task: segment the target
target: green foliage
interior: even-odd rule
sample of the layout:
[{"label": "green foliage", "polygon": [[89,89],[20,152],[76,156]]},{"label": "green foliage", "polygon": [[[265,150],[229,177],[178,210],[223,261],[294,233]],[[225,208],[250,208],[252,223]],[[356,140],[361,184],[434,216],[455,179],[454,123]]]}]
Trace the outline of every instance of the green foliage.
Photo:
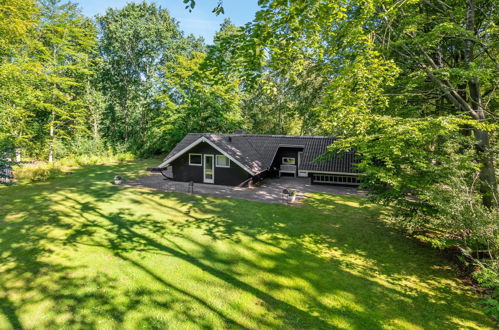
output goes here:
[{"label": "green foliage", "polygon": [[[212,12],[216,14],[217,15],[224,14],[223,0],[218,0],[217,5],[213,8]],[[187,9],[191,12],[194,8],[196,4],[196,1],[194,0],[183,0],[183,2],[186,6],[185,5],[185,9]]]},{"label": "green foliage", "polygon": [[105,119],[106,99],[101,90],[102,87],[99,85],[97,79],[87,79],[85,90],[83,96],[84,105],[86,106],[86,118],[88,119],[89,129],[94,140],[98,140],[102,137],[103,123],[104,119]]},{"label": "green foliage", "polygon": [[0,139],[6,139],[17,148],[22,148],[26,151],[38,154],[49,153],[49,158],[53,158],[53,149],[57,141],[73,137],[76,131],[85,132],[85,119],[81,97],[83,93],[82,84],[91,73],[90,63],[96,40],[95,30],[91,22],[81,14],[76,5],[69,3],[61,3],[57,0],[51,0],[38,3],[23,1],[5,4],[0,11],[9,17],[5,21],[7,25],[2,25],[7,37],[2,43],[0,54],[0,118]]},{"label": "green foliage", "polygon": [[[226,47],[232,47],[239,67],[237,71],[249,83],[256,84],[269,73],[293,81],[299,81],[300,75],[307,71],[308,63],[319,69],[319,76],[325,80],[325,87],[316,95],[320,100],[312,108],[317,117],[318,131],[341,138],[331,148],[331,152],[354,148],[362,158],[359,168],[364,172],[364,186],[370,190],[375,200],[388,204],[398,211],[397,223],[440,247],[456,244],[470,249],[487,251],[490,260],[497,260],[497,94],[497,8],[493,1],[483,0],[456,1],[349,1],[288,1],[264,0],[254,21]],[[462,182],[456,183],[454,178],[461,178]]]},{"label": "green foliage", "polygon": [[130,161],[135,159],[134,155],[130,153],[119,153],[117,154],[109,151],[98,154],[84,153],[77,155],[68,155],[52,162],[43,162],[27,163],[19,165],[13,167],[13,173],[16,181],[22,183],[27,183],[45,181],[65,175],[71,174],[70,172],[83,166],[119,163]]},{"label": "green foliage", "polygon": [[252,84],[245,85],[245,92],[242,106],[243,116],[246,120],[248,127],[248,131],[256,133],[299,135],[319,135],[324,132],[319,126],[318,108],[321,104],[323,94],[327,85],[327,78],[322,75],[320,68],[311,63],[302,72],[298,73],[296,79],[290,79],[280,73],[273,71],[265,72],[262,77]]},{"label": "green foliage", "polygon": [[[480,196],[473,185],[477,183],[478,179],[477,175],[469,181],[466,171],[460,172],[456,172],[454,177],[449,177],[446,183],[441,183],[427,189],[424,193],[420,195],[421,201],[434,210],[430,217],[423,212],[413,215],[426,223],[418,229],[423,230],[439,230],[439,235],[434,237],[444,243],[451,241],[458,242],[470,257],[479,260],[483,257],[495,262],[499,261],[499,214],[499,201],[492,209],[481,205]],[[486,252],[484,254],[477,251]]]},{"label": "green foliage", "polygon": [[2,54],[6,52],[11,52],[14,46],[19,46],[28,41],[32,40],[30,35],[36,23],[36,17],[39,13],[35,1],[31,0],[3,0],[0,4],[0,20],[3,22],[0,25],[0,51]]},{"label": "green foliage", "polygon": [[70,3],[60,3],[60,0],[47,0],[41,2],[42,18],[40,25],[41,35],[41,41],[45,47],[45,51],[42,55],[43,64],[44,83],[42,87],[44,102],[41,107],[41,124],[45,125],[49,141],[49,161],[53,160],[53,149],[57,140],[71,138],[75,131],[83,131],[86,127],[85,108],[83,104],[84,83],[92,73],[91,68],[91,57],[96,49],[96,32],[92,22],[83,16],[77,5]]},{"label": "green foliage", "polygon": [[46,163],[45,162],[32,165],[23,165],[17,168],[14,168],[14,174],[17,181],[24,182],[29,182],[46,181],[53,178],[60,176],[64,173],[59,161],[54,161],[56,162]]},{"label": "green foliage", "polygon": [[[143,145],[150,146],[149,137],[149,132],[154,129],[153,123],[161,116],[161,105],[156,99],[159,93],[161,85],[165,78],[162,68],[167,62],[172,61],[179,55],[189,53],[194,50],[203,50],[202,42],[191,36],[185,37],[178,28],[178,24],[170,15],[167,10],[159,7],[155,4],[142,3],[130,3],[120,9],[108,9],[105,15],[96,17],[99,31],[99,49],[101,56],[101,60],[98,78],[101,86],[101,90],[107,101],[103,115],[101,132],[112,142],[124,142],[129,145],[130,149],[139,153],[144,151]],[[149,150],[149,152],[158,152],[157,147]]]},{"label": "green foliage", "polygon": [[[497,198],[497,54],[498,50],[497,7],[491,0],[409,1],[385,0],[351,1],[289,0],[262,0],[254,21],[242,28],[225,20],[210,47],[192,36],[185,36],[168,12],[151,2],[130,3],[120,9],[111,9],[94,20],[87,19],[75,4],[58,0],[2,0],[0,6],[0,144],[4,150],[20,150],[25,157],[60,159],[52,165],[43,163],[17,168],[17,176],[31,182],[60,175],[69,168],[130,157],[129,151],[137,155],[168,152],[187,132],[229,132],[242,128],[253,133],[331,135],[341,137],[329,151],[355,149],[360,156],[365,188],[369,189],[374,200],[390,205],[396,212],[395,223],[437,247],[459,246],[480,269],[475,275],[485,287],[497,273]],[[12,166],[10,152],[0,155],[0,175]],[[182,0],[189,9],[195,8],[196,0]],[[223,14],[223,2],[219,1],[213,12]]]},{"label": "green foliage", "polygon": [[40,94],[36,87],[40,80],[41,63],[37,55],[43,49],[36,38],[37,33],[36,28],[39,23],[39,9],[33,0],[8,0],[0,3],[0,116],[0,141],[9,141],[9,145],[28,146],[34,133],[35,112],[33,108],[39,104]]},{"label": "green foliage", "polygon": [[[263,9],[257,13],[255,20],[227,46],[235,47],[234,53],[242,68],[242,76],[251,82],[258,81],[270,73],[278,77],[275,81],[289,80],[299,82],[302,74],[312,65],[325,82],[308,111],[317,114],[318,132],[346,138],[337,144],[336,148],[355,147],[364,158],[361,168],[368,174],[365,185],[387,201],[416,196],[432,183],[445,181],[450,168],[439,164],[453,164],[452,157],[459,158],[460,150],[471,150],[467,136],[474,135],[477,148],[474,156],[467,155],[455,164],[480,169],[480,190],[485,205],[492,206],[492,195],[496,188],[493,132],[497,129],[494,106],[496,99],[494,76],[495,66],[494,36],[497,32],[492,21],[496,13],[491,1],[452,2],[449,6],[437,1],[399,3],[395,1],[357,1],[346,3],[339,1],[261,1]],[[474,29],[470,22],[484,30]]]},{"label": "green foliage", "polygon": [[166,80],[160,100],[163,104],[163,115],[158,121],[158,131],[151,132],[150,140],[157,144],[168,142],[163,148],[172,147],[189,132],[210,132],[231,133],[236,129],[243,127],[240,108],[239,81],[216,70],[211,70],[205,66],[206,54],[194,52],[191,59],[186,57],[180,56],[173,62],[168,63],[165,67]]},{"label": "green foliage", "polygon": [[331,150],[355,148],[362,157],[359,166],[364,175],[364,184],[369,187],[379,200],[386,202],[398,202],[403,205],[407,200],[415,197],[420,198],[422,193],[439,183],[447,182],[451,178],[457,175],[469,174],[478,169],[478,165],[474,163],[473,140],[469,137],[460,135],[460,131],[469,121],[451,117],[413,119],[373,116],[369,118],[353,116],[349,119],[356,128],[357,133],[342,139],[332,146]]},{"label": "green foliage", "polygon": [[54,153],[57,159],[62,158],[74,156],[93,155],[103,155],[107,153],[109,148],[104,144],[104,140],[96,139],[89,137],[80,136],[73,139],[65,142],[66,143],[59,142],[54,145]]},{"label": "green foliage", "polygon": [[496,259],[494,262],[486,262],[474,261],[477,268],[473,274],[473,276],[478,283],[482,286],[489,289],[490,293],[483,301],[484,307],[485,312],[493,317],[497,320],[499,320],[499,263]]},{"label": "green foliage", "polygon": [[[316,110],[321,101],[328,79],[323,75],[322,68],[313,61],[306,62],[302,71],[298,72],[291,78],[279,71],[274,70],[271,66],[265,65],[250,72],[245,71],[247,68],[245,63],[246,59],[239,54],[248,50],[240,45],[241,40],[246,38],[246,31],[233,25],[229,20],[225,20],[214,38],[214,45],[208,47],[208,56],[206,60],[206,67],[216,70],[232,80],[240,80],[240,77],[246,78],[241,81],[239,94],[242,100],[241,109],[245,124],[245,128],[248,132],[257,133],[282,134],[315,134],[322,131],[317,127],[318,121]],[[253,79],[248,79],[249,75]]]},{"label": "green foliage", "polygon": [[105,145],[104,145],[102,140],[95,140],[92,138],[79,138],[71,141],[70,147],[72,154],[79,155],[100,155],[105,153],[106,151]]}]

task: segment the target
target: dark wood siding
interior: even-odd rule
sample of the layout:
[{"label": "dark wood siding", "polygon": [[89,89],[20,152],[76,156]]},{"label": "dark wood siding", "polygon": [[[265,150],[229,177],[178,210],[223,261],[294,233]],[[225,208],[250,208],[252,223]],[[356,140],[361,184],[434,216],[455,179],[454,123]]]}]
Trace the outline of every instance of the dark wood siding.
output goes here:
[{"label": "dark wood siding", "polygon": [[[214,155],[214,162],[216,162],[216,155],[223,155],[219,151],[215,149],[207,143],[202,142],[188,151],[184,154],[172,162],[173,180],[185,182],[193,181],[199,183],[203,183],[203,166],[195,166],[189,165],[189,153],[197,153],[203,155],[203,162],[204,160],[204,154]],[[251,175],[232,161],[230,161],[230,168],[214,167],[214,184],[235,186],[243,184],[249,179],[251,178]]]},{"label": "dark wood siding", "polygon": [[272,164],[272,169],[274,169],[273,174],[276,175],[279,168],[282,163],[282,158],[284,157],[295,158],[295,165],[298,166],[298,152],[303,151],[303,148],[287,147],[279,147]]}]

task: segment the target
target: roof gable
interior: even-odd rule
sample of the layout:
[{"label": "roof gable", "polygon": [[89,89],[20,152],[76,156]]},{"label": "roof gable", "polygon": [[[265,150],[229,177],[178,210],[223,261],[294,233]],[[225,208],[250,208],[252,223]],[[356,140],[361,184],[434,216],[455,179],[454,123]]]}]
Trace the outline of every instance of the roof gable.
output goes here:
[{"label": "roof gable", "polygon": [[261,172],[259,167],[249,166],[247,165],[254,165],[255,162],[236,148],[230,144],[224,143],[219,139],[211,137],[211,136],[188,134],[170,153],[158,167],[161,168],[167,167],[170,163],[197,145],[203,142],[210,144],[214,148],[226,156],[232,161],[252,175],[255,175]]}]

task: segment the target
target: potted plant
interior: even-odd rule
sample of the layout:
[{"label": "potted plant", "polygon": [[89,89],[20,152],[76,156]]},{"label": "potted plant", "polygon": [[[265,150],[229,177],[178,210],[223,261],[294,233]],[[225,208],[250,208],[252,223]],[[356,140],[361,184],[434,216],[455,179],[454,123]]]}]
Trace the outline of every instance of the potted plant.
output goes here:
[{"label": "potted plant", "polygon": [[296,196],[297,194],[295,190],[290,190],[288,195],[288,199],[290,203],[294,203],[296,199]]},{"label": "potted plant", "polygon": [[122,176],[118,175],[117,174],[114,178],[114,184],[118,185],[122,184],[123,180]]}]

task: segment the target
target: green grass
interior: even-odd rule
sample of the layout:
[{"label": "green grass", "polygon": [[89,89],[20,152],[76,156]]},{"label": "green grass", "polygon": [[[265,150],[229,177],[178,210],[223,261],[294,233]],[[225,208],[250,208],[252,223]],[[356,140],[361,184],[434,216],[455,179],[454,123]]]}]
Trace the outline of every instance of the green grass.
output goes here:
[{"label": "green grass", "polygon": [[116,174],[137,175],[156,161],[140,161],[116,165],[89,166],[78,170],[72,175],[34,184],[0,188],[0,328],[94,328],[107,329],[148,328],[175,329],[198,328],[293,328],[304,329],[337,328],[345,329],[418,328],[422,329],[493,328],[494,324],[479,310],[477,297],[457,276],[451,264],[438,253],[385,227],[379,219],[382,209],[372,205],[361,205],[361,198],[314,194],[300,207],[169,193],[115,186],[109,183]]}]

